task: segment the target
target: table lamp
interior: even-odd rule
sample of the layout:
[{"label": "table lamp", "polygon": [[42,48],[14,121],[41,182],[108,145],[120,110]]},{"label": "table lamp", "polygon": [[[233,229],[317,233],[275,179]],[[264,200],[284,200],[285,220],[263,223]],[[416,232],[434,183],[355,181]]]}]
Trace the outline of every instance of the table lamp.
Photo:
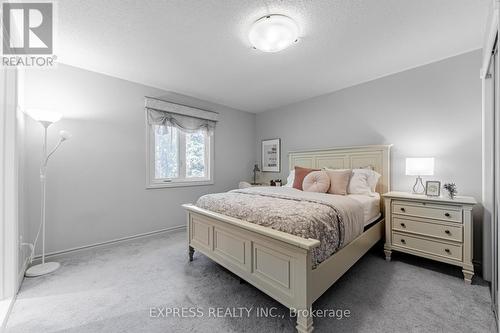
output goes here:
[{"label": "table lamp", "polygon": [[253,178],[253,185],[257,184],[256,183],[256,173],[261,171],[258,165],[259,164],[255,164],[254,166],[253,173],[254,173]]},{"label": "table lamp", "polygon": [[425,188],[421,176],[432,176],[434,173],[434,157],[427,157],[425,158],[406,158],[406,175],[413,176],[417,176],[416,181],[413,187],[413,194],[425,194]]}]

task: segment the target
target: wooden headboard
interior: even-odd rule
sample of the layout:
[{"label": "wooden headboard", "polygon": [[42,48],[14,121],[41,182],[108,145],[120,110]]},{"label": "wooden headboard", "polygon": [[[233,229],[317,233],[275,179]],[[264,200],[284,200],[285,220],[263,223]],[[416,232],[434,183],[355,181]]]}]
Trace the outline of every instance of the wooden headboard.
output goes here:
[{"label": "wooden headboard", "polygon": [[390,150],[392,145],[369,145],[365,146],[344,147],[318,150],[298,151],[289,152],[289,166],[290,170],[297,166],[312,168],[321,168],[325,167],[335,169],[349,169],[362,168],[370,166],[377,172],[382,174],[377,186],[376,191],[381,194],[391,191],[390,180]]}]

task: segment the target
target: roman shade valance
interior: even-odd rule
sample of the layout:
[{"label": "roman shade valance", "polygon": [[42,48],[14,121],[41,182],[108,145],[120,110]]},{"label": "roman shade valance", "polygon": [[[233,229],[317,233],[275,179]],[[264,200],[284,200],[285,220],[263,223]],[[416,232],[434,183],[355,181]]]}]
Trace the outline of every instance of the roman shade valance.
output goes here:
[{"label": "roman shade valance", "polygon": [[151,125],[156,125],[173,126],[185,132],[193,132],[204,128],[209,134],[212,134],[216,125],[218,113],[165,101],[150,97],[145,97],[145,106],[147,113],[148,123]]}]

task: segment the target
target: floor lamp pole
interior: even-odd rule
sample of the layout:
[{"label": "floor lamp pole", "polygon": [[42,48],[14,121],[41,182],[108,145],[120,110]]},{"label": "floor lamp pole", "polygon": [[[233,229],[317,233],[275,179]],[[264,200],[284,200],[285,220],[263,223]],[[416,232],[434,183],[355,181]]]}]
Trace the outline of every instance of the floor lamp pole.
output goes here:
[{"label": "floor lamp pole", "polygon": [[42,235],[42,264],[45,264],[45,223],[46,217],[45,219],[46,212],[45,214],[46,200],[46,171],[47,149],[47,133],[49,124],[44,124],[44,142],[43,147],[42,162],[40,171],[41,193],[41,211]]}]

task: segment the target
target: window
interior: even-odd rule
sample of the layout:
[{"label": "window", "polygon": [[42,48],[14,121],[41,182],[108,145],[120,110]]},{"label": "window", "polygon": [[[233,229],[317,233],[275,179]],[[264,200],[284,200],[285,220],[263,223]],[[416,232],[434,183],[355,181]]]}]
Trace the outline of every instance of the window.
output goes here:
[{"label": "window", "polygon": [[149,163],[151,172],[150,187],[165,187],[198,185],[213,184],[211,175],[212,161],[211,155],[212,149],[213,136],[203,128],[192,132],[185,132],[173,126],[155,125],[151,125],[150,134],[150,142],[151,150]]},{"label": "window", "polygon": [[[148,178],[147,188],[189,186],[213,184],[214,152],[213,146],[214,138],[213,134],[216,121],[201,117],[214,117],[211,113],[207,115],[199,111],[207,113],[210,111],[195,109],[198,113],[190,115],[192,108],[163,101],[152,100],[156,103],[162,102],[161,107],[167,108],[168,111],[148,108],[148,97],[146,103],[148,134],[147,138],[148,152]],[[176,106],[184,109],[174,109],[176,113],[170,111]],[[153,105],[157,107],[158,103]]]}]

